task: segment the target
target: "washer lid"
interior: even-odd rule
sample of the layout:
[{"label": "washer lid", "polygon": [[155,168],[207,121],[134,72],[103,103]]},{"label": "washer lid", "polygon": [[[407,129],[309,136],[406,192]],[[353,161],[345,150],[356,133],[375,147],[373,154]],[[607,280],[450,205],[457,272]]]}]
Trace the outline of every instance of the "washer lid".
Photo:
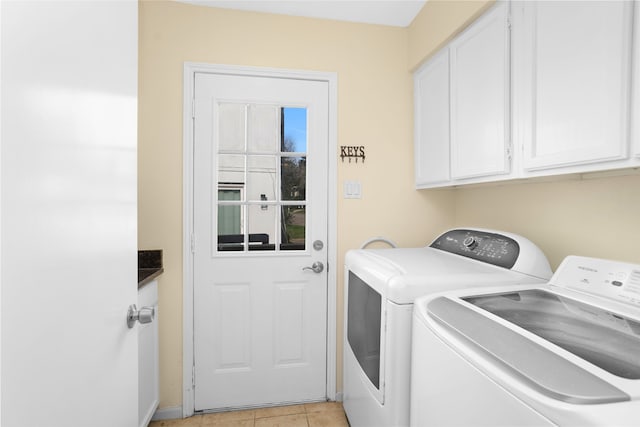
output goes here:
[{"label": "washer lid", "polygon": [[[483,352],[527,383],[531,387],[553,399],[576,404],[594,404],[619,402],[631,400],[629,395],[596,375],[572,363],[557,353],[529,339],[522,334],[494,321],[487,316],[447,297],[438,297],[428,302],[427,309],[430,317],[468,342],[479,351]],[[480,305],[488,306],[492,304],[509,307],[518,302],[516,298],[528,299],[530,295],[526,291],[482,297],[475,297]],[[544,315],[534,316],[537,320],[530,323],[541,330],[553,323],[558,321],[558,317],[548,320],[544,319]],[[590,335],[594,341],[586,347],[593,351],[601,345],[597,336]],[[630,355],[638,355],[637,338],[622,341],[626,343],[631,342],[635,352]],[[564,304],[556,300],[552,305],[560,311],[575,317],[569,309],[563,310],[556,306]],[[517,315],[528,315],[523,310],[505,309],[504,313],[513,313]],[[487,297],[490,300],[479,300]],[[468,302],[473,303],[473,297]]]},{"label": "washer lid", "polygon": [[607,310],[539,289],[528,290],[481,296],[465,297],[464,300],[524,329],[566,350],[612,374],[627,379],[640,379],[640,323]]}]

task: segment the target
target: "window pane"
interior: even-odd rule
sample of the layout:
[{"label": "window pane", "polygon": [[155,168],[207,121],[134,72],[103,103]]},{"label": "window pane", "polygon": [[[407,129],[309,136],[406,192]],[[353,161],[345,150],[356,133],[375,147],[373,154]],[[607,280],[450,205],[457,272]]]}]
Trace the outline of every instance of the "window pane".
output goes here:
[{"label": "window pane", "polygon": [[283,157],[281,160],[281,182],[282,188],[281,199],[286,201],[297,200],[305,200],[306,194],[306,157]]},{"label": "window pane", "polygon": [[218,192],[218,200],[221,201],[240,201],[241,199],[241,190],[239,189],[219,189]]},{"label": "window pane", "polygon": [[245,156],[241,155],[234,155],[220,154],[218,157],[218,180],[217,184],[222,184],[235,183],[242,184],[244,181],[244,166]]},{"label": "window pane", "polygon": [[241,206],[232,205],[234,206],[225,205],[223,206],[219,206],[218,211],[218,236],[222,235],[241,234],[241,221],[240,223],[241,215]]},{"label": "window pane", "polygon": [[276,156],[248,156],[248,174],[247,178],[248,182],[247,189],[249,201],[274,201],[276,196]]},{"label": "window pane", "polygon": [[282,206],[282,241],[281,250],[305,250],[306,234],[306,206]]},{"label": "window pane", "polygon": [[249,250],[275,250],[276,206],[258,205],[248,205],[249,239]]},{"label": "window pane", "polygon": [[219,151],[243,151],[245,144],[245,105],[239,104],[219,104]]},{"label": "window pane", "polygon": [[249,108],[247,129],[248,127],[248,148],[249,152],[277,152],[280,144],[281,136],[280,113],[281,109],[277,106],[263,105],[250,105]]},{"label": "window pane", "polygon": [[294,152],[307,153],[307,112],[306,108],[292,108],[288,107],[282,109],[283,121],[283,134],[281,151],[286,152]]},{"label": "window pane", "polygon": [[[227,251],[231,250],[235,251],[243,249],[244,237],[242,233],[242,205],[218,204],[217,233],[218,250],[223,251]],[[223,189],[218,191],[218,200],[240,200],[240,190],[227,190]]]},{"label": "window pane", "polygon": [[[218,236],[224,235],[241,234],[241,205],[218,205],[218,217],[217,221]],[[218,189],[218,201],[240,201],[241,192],[239,189]]]}]

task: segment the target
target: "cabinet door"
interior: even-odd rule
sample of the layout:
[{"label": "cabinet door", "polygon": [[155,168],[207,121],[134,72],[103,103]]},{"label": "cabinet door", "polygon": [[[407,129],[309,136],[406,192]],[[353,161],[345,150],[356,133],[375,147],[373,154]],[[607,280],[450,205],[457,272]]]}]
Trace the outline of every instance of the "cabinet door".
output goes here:
[{"label": "cabinet door", "polygon": [[516,54],[523,53],[525,76],[518,84],[522,84],[524,94],[523,119],[524,169],[530,171],[626,158],[628,149],[629,81],[631,38],[632,1],[568,1],[564,2],[523,2],[523,17],[524,47],[515,50]]},{"label": "cabinet door", "polygon": [[158,282],[155,280],[139,289],[138,298],[138,308],[147,307],[153,307],[155,311],[154,320],[150,323],[139,325],[138,336],[138,358],[139,367],[138,410],[139,427],[147,427],[159,404],[159,336],[158,313]]},{"label": "cabinet door", "polygon": [[451,175],[455,179],[504,174],[510,171],[509,156],[510,138],[509,101],[510,97],[508,3],[504,2],[497,5],[478,20],[450,44],[451,68]]},{"label": "cabinet door", "polygon": [[448,49],[445,48],[414,74],[415,136],[415,172],[416,188],[448,182],[450,178],[449,127],[449,58]]}]

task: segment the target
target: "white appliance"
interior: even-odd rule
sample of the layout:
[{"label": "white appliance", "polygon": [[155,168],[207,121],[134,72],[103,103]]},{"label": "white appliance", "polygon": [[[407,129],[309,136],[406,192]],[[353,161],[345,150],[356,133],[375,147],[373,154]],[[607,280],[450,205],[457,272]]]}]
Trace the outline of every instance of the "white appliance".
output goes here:
[{"label": "white appliance", "polygon": [[543,253],[529,240],[513,234],[487,230],[455,229],[446,232],[433,241],[430,246],[418,248],[362,249],[348,251],[345,260],[345,316],[343,404],[351,427],[404,426],[409,424],[410,361],[411,345],[411,320],[414,299],[426,294],[465,287],[486,285],[498,282],[504,284],[545,283],[551,276],[551,270]]},{"label": "white appliance", "polygon": [[418,299],[414,305],[411,402],[411,426],[537,426],[548,425],[571,426],[640,426],[640,265],[574,256],[565,259],[548,284],[535,286],[503,287],[453,291]]}]

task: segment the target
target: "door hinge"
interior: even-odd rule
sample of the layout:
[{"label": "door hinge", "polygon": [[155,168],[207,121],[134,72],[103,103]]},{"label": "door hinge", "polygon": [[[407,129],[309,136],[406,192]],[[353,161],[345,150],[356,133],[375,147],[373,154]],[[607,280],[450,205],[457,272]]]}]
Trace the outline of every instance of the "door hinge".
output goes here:
[{"label": "door hinge", "polygon": [[195,365],[192,365],[192,389],[196,388],[195,387]]},{"label": "door hinge", "polygon": [[190,236],[190,248],[192,253],[195,253],[195,235],[192,233]]},{"label": "door hinge", "polygon": [[192,119],[195,119],[195,99],[192,99],[192,103],[191,107],[192,113]]}]

